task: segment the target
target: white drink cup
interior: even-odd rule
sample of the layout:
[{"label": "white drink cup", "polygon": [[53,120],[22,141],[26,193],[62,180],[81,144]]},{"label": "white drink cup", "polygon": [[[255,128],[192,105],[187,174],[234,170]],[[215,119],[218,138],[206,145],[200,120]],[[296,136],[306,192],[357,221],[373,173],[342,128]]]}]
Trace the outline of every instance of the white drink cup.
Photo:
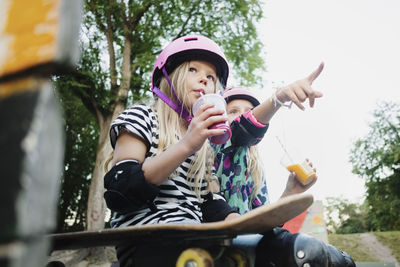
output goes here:
[{"label": "white drink cup", "polygon": [[[196,114],[197,111],[202,105],[207,104],[213,104],[215,108],[219,109],[224,110],[224,115],[226,115],[226,102],[222,96],[218,94],[206,94],[199,97],[193,105],[192,109],[193,115]],[[211,142],[215,144],[223,144],[227,142],[231,136],[232,134],[228,121],[225,122],[217,123],[211,126],[210,129],[223,129],[227,131],[224,134],[218,135],[213,136],[209,138],[210,142]]]}]

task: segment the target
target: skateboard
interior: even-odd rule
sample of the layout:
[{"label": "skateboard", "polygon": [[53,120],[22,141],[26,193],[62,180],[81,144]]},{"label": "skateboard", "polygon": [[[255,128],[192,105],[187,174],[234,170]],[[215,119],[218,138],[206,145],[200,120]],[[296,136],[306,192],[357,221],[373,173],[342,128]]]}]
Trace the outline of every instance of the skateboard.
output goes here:
[{"label": "skateboard", "polygon": [[[122,246],[128,244],[138,249],[135,258],[150,259],[154,261],[159,260],[159,262],[143,263],[137,266],[148,266],[158,264],[162,266],[189,266],[194,263],[198,266],[252,266],[248,251],[233,245],[234,238],[243,235],[264,233],[276,227],[281,226],[286,222],[306,210],[313,202],[313,196],[309,194],[288,196],[270,204],[259,207],[241,216],[228,221],[194,224],[181,224],[177,223],[130,226],[122,228],[108,229],[97,231],[86,231],[49,235],[53,250],[76,249],[100,246]],[[227,265],[228,260],[232,263]]]}]

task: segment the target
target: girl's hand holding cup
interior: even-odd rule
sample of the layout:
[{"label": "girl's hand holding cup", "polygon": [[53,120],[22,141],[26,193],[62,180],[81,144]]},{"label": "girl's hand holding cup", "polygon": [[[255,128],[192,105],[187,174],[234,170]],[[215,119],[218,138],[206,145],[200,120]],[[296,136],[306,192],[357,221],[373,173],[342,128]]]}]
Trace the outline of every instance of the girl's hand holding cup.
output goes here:
[{"label": "girl's hand holding cup", "polygon": [[227,120],[227,118],[224,114],[224,110],[216,109],[213,104],[204,104],[197,109],[193,118],[189,125],[185,135],[184,135],[182,140],[187,144],[192,153],[193,153],[200,149],[206,139],[218,135],[223,135],[226,133],[224,129],[215,129],[211,128],[212,125],[220,123],[224,124]]},{"label": "girl's hand holding cup", "polygon": [[226,108],[226,103],[224,99],[221,95],[217,94],[206,94],[199,97],[193,105],[192,110],[194,116],[199,116],[198,110],[205,105],[211,105],[222,113],[216,115],[223,115],[225,120],[221,120],[221,118],[212,118],[206,119],[210,122],[214,122],[208,125],[208,128],[210,131],[209,141],[215,144],[223,144],[227,142],[232,135],[230,127],[227,119]]}]

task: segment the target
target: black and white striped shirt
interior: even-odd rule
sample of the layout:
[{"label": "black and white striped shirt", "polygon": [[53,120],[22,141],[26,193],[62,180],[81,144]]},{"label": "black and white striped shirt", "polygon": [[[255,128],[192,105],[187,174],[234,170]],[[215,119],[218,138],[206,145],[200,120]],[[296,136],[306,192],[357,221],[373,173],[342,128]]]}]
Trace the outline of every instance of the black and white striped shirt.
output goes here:
[{"label": "black and white striped shirt", "polygon": [[[154,202],[157,210],[144,209],[125,214],[115,214],[111,222],[112,227],[122,227],[130,225],[136,225],[162,223],[189,221],[198,222],[202,222],[202,214],[200,208],[200,203],[204,200],[207,193],[207,182],[203,181],[201,185],[201,201],[196,197],[195,192],[190,188],[194,188],[194,184],[187,181],[187,175],[193,155],[184,161],[177,169],[178,175],[166,181],[159,185],[160,191]],[[117,117],[111,124],[110,137],[113,149],[122,127],[142,138],[148,145],[148,151],[144,157],[147,158],[154,156],[157,152],[159,137],[159,132],[157,116],[151,107],[144,105],[136,105],[126,110]]]}]

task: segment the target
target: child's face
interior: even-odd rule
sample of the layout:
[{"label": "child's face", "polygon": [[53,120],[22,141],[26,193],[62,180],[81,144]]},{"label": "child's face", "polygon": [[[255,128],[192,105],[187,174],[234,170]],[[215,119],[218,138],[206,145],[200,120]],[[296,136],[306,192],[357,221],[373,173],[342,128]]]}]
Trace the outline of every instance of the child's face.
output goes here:
[{"label": "child's face", "polygon": [[189,61],[189,67],[188,74],[186,80],[186,87],[188,91],[187,93],[189,97],[190,105],[191,105],[203,94],[215,93],[216,82],[217,80],[216,69],[214,65],[205,61]]},{"label": "child's face", "polygon": [[233,120],[242,114],[249,110],[253,108],[253,105],[248,100],[240,99],[236,99],[231,101],[227,104],[227,112],[229,123],[232,123]]}]

